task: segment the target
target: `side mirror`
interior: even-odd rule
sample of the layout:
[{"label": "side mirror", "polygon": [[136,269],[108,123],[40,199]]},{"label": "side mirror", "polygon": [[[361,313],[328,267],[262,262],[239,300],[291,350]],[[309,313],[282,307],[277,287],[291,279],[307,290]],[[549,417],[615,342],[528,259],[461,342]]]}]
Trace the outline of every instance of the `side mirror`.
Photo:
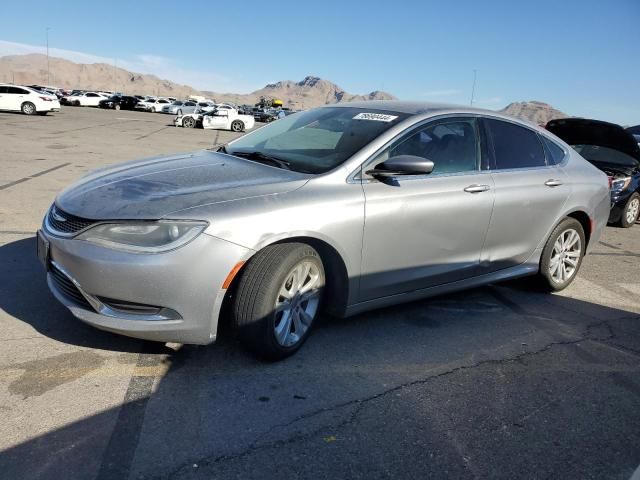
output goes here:
[{"label": "side mirror", "polygon": [[365,173],[372,176],[385,178],[397,176],[412,175],[422,175],[431,173],[435,167],[434,162],[426,158],[412,155],[399,155],[390,158],[379,164],[373,169],[368,170]]}]

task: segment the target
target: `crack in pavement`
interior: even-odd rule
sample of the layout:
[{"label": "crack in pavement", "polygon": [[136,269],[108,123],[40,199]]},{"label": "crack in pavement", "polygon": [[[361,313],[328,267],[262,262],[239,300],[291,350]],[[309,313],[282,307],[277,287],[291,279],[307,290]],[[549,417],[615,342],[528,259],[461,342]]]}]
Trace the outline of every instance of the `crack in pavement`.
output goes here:
[{"label": "crack in pavement", "polygon": [[[337,431],[354,422],[366,404],[396,392],[416,386],[427,384],[433,380],[445,377],[459,372],[473,369],[488,365],[498,365],[507,363],[522,362],[523,359],[544,353],[557,346],[575,345],[588,340],[599,342],[608,340],[613,337],[613,331],[606,320],[588,324],[583,335],[576,339],[563,341],[550,342],[538,350],[524,352],[511,357],[495,359],[487,359],[468,365],[460,365],[449,370],[398,385],[367,397],[343,402],[327,407],[320,408],[297,417],[288,422],[272,426],[244,449],[240,452],[221,455],[213,458],[209,455],[196,460],[185,462],[180,465],[164,478],[174,478],[195,464],[199,467],[208,466],[245,457],[255,452],[274,447],[278,447],[302,440],[311,438],[330,426],[325,424],[311,431],[290,436],[281,440],[277,440],[260,444],[261,439],[278,429],[284,429],[301,421],[318,416],[324,413],[334,411],[348,407],[355,407],[348,418],[334,426],[333,430]],[[591,334],[592,330],[606,325],[610,333],[603,338]],[[156,478],[163,478],[163,476],[156,476]]]}]

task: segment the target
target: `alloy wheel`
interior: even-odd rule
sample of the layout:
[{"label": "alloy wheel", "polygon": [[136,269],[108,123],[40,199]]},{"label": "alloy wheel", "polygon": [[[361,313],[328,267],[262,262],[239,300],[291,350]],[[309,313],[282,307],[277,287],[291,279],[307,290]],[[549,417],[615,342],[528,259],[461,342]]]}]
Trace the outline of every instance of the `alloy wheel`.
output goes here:
[{"label": "alloy wheel", "polygon": [[549,272],[553,281],[559,283],[563,283],[570,279],[576,273],[581,254],[581,241],[580,236],[576,230],[572,229],[566,229],[557,238],[554,244],[549,263]]},{"label": "alloy wheel", "polygon": [[316,264],[310,261],[301,261],[286,276],[277,296],[275,304],[275,311],[274,334],[277,341],[281,346],[290,347],[299,342],[311,325],[317,313],[320,300],[320,292],[319,288],[321,277],[320,272]]},{"label": "alloy wheel", "polygon": [[635,198],[631,200],[631,201],[627,209],[626,215],[626,219],[629,224],[633,224],[636,220],[640,211],[640,198]]}]

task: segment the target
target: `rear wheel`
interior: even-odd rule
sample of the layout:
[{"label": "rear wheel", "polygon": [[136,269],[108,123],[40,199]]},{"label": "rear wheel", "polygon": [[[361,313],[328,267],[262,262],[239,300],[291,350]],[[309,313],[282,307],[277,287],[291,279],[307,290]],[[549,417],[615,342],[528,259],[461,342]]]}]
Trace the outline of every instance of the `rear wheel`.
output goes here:
[{"label": "rear wheel", "polygon": [[552,232],[543,250],[540,265],[539,277],[544,288],[550,291],[561,291],[573,282],[578,272],[585,252],[586,244],[584,231],[582,225],[575,218],[565,218]]},{"label": "rear wheel", "polygon": [[280,359],[295,353],[305,341],[310,333],[319,312],[325,284],[325,275],[322,262],[316,250],[308,245],[299,243],[285,243],[267,247],[255,255],[247,264],[239,282],[233,308],[234,322],[243,343],[253,352],[268,359]]},{"label": "rear wheel", "polygon": [[235,132],[241,132],[244,130],[244,126],[243,122],[238,120],[234,120],[231,124],[231,130]]},{"label": "rear wheel", "polygon": [[21,106],[21,112],[27,115],[32,115],[36,113],[36,108],[34,104],[30,102],[24,102]]},{"label": "rear wheel", "polygon": [[622,213],[621,218],[618,225],[624,228],[628,228],[632,226],[637,221],[640,214],[640,196],[638,193],[634,193],[628,200]]},{"label": "rear wheel", "polygon": [[195,128],[196,124],[196,120],[191,117],[185,117],[182,123],[184,128]]}]

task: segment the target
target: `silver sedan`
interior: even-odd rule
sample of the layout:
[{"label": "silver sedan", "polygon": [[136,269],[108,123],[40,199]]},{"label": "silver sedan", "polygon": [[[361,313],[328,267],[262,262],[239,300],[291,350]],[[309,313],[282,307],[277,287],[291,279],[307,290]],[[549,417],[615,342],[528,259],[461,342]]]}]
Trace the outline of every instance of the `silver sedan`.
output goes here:
[{"label": "silver sedan", "polygon": [[46,215],[38,239],[38,253],[46,269],[50,290],[77,318],[105,330],[150,340],[203,344],[215,341],[222,312],[227,312],[243,343],[262,356],[279,359],[296,351],[308,337],[321,311],[340,316],[530,274],[548,291],[562,290],[575,279],[584,255],[596,244],[607,221],[610,206],[608,178],[555,136],[542,129],[493,112],[456,106],[385,101],[332,105],[288,116],[213,151],[146,159],[96,171],[60,193]]}]

